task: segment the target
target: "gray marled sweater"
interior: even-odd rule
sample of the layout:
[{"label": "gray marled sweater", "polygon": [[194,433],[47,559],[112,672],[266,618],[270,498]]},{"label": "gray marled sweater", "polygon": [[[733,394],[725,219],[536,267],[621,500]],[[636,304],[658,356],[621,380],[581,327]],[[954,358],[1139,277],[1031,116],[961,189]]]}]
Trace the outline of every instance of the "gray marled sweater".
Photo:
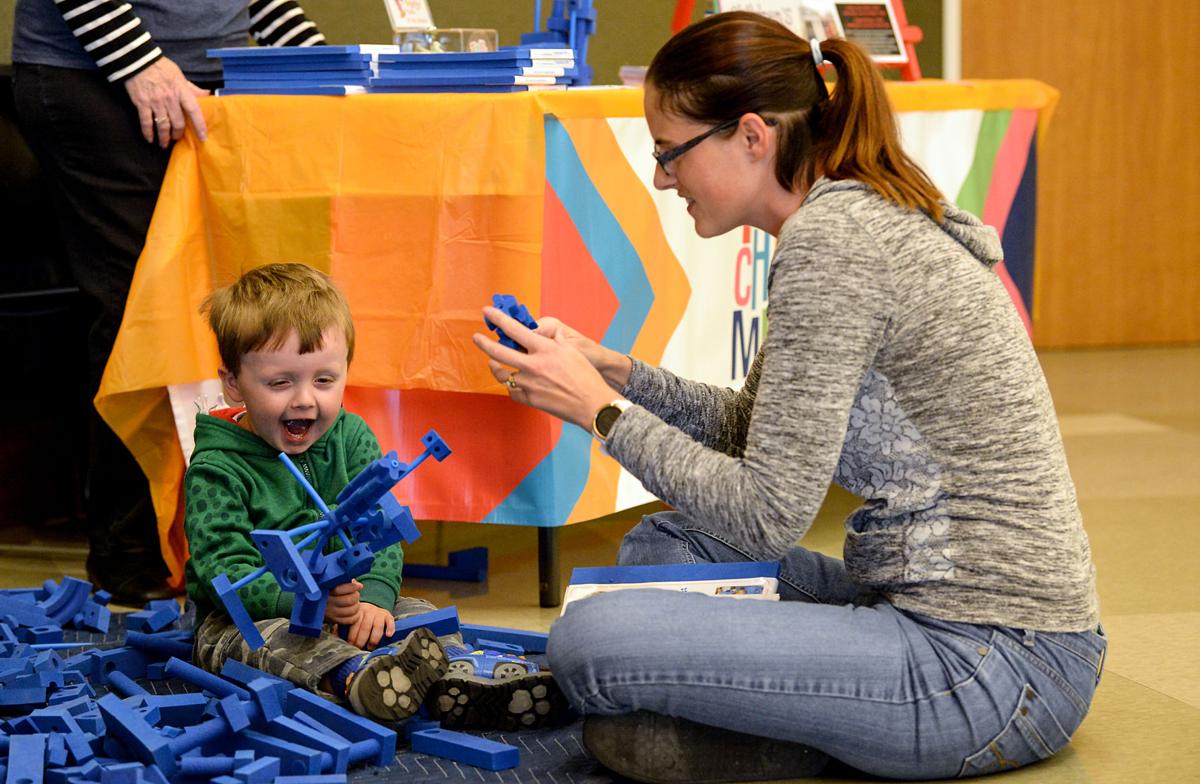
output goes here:
[{"label": "gray marled sweater", "polygon": [[654,494],[760,559],[776,559],[801,539],[813,521],[831,480],[866,500],[846,521],[845,563],[853,580],[882,593],[898,607],[949,620],[1052,631],[1083,631],[1099,623],[1094,571],[1048,388],[1030,342],[1001,282],[990,268],[1002,257],[995,230],[951,205],[941,226],[922,214],[893,205],[859,182],[820,180],[782,228],[770,274],[769,333],[740,393],[689,381],[636,361],[625,395],[635,403],[613,427],[607,450]]}]

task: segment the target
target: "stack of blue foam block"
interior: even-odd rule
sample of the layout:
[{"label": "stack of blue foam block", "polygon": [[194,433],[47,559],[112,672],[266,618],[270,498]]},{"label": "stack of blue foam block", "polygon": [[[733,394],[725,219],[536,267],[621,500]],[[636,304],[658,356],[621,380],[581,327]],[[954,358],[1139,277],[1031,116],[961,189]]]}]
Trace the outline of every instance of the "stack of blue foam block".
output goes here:
[{"label": "stack of blue foam block", "polygon": [[370,92],[514,92],[543,89],[564,89],[578,77],[573,51],[569,48],[511,47],[494,52],[468,52],[423,54],[401,53],[399,47],[388,45],[354,45],[346,46],[280,47],[239,47],[208,50],[209,57],[222,59],[225,83],[219,95],[257,94],[340,95]]},{"label": "stack of blue foam block", "polygon": [[365,92],[378,69],[378,59],[382,54],[399,52],[393,45],[350,45],[346,46],[281,47],[237,47],[208,50],[208,57],[222,60],[225,84],[218,94],[295,94],[340,95]]},{"label": "stack of blue foam block", "polygon": [[467,52],[420,54],[380,54],[377,75],[370,81],[370,92],[515,92],[542,89],[562,89],[573,83],[576,73],[573,50],[566,48],[511,47],[492,52]]}]

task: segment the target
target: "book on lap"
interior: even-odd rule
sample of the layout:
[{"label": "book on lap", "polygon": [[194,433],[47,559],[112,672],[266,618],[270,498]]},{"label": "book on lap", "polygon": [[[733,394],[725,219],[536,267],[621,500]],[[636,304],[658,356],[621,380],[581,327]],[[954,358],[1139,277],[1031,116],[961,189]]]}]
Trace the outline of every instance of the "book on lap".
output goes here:
[{"label": "book on lap", "polygon": [[667,590],[725,598],[752,599],[774,601],[779,599],[778,592],[779,563],[774,561],[762,562],[677,564],[670,565],[575,568],[562,600],[562,611],[572,602],[597,593],[644,588]]}]

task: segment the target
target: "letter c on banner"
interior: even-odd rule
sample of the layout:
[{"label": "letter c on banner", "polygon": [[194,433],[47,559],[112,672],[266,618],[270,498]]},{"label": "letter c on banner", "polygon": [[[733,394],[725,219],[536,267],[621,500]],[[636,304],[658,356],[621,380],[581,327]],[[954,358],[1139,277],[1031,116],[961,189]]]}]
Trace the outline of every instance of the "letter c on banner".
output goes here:
[{"label": "letter c on banner", "polygon": [[741,273],[744,268],[749,268],[751,272],[751,280],[753,280],[752,258],[750,248],[742,247],[738,254],[735,265],[734,295],[736,304],[740,307],[745,307],[750,301],[752,290],[752,286],[748,284],[743,287]]}]

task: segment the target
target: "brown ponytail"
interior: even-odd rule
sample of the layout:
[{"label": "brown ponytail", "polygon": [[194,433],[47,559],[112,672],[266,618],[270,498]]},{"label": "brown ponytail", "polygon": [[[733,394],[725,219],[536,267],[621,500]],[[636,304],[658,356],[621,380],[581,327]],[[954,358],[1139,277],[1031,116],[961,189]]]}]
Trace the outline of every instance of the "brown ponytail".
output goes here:
[{"label": "brown ponytail", "polygon": [[900,205],[925,211],[938,221],[942,220],[941,194],[928,177],[903,151],[883,80],[873,62],[860,47],[841,39],[830,39],[820,44],[823,56],[836,69],[837,81],[829,101],[821,105],[812,155],[817,168],[829,179],[857,179],[868,184],[882,196]]},{"label": "brown ponytail", "polygon": [[836,70],[837,82],[830,96],[814,63],[809,45],[781,24],[758,14],[737,11],[713,15],[677,33],[658,51],[647,72],[646,81],[658,91],[659,109],[704,123],[718,124],[753,112],[775,123],[779,130],[775,178],[784,188],[794,191],[809,184],[818,174],[833,179],[855,179],[865,182],[885,198],[904,206],[923,210],[940,222],[942,218],[941,194],[919,167],[903,153],[884,85],[873,62],[856,46],[843,40],[828,40],[820,45],[825,58]]}]

